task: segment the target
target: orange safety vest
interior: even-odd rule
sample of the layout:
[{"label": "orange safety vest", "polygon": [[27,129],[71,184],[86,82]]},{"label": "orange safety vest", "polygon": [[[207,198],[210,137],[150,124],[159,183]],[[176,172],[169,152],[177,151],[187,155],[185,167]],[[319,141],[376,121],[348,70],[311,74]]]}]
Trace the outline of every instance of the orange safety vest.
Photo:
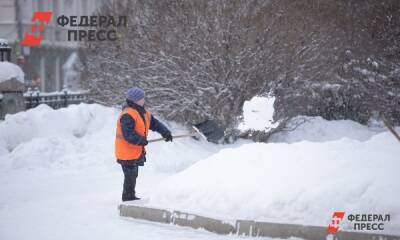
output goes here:
[{"label": "orange safety vest", "polygon": [[145,154],[145,150],[144,146],[129,143],[129,142],[124,139],[121,126],[120,119],[124,114],[128,114],[132,117],[135,122],[135,126],[133,130],[135,133],[147,138],[148,132],[150,126],[151,114],[147,110],[144,116],[144,119],[142,118],[137,110],[129,107],[126,107],[121,113],[118,119],[117,123],[117,127],[115,143],[115,155],[118,160],[138,160],[143,152]]}]

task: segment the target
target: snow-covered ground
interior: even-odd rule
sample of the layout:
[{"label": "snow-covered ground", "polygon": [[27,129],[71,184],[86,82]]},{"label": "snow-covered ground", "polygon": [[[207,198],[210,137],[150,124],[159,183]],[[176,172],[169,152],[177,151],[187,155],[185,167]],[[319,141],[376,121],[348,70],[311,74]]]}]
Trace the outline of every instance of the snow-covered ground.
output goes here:
[{"label": "snow-covered ground", "polygon": [[[94,165],[92,168],[78,169],[21,169],[1,174],[0,181],[0,239],[20,240],[31,239],[46,240],[63,239],[67,240],[72,239],[108,239],[135,239],[142,240],[156,239],[238,239],[241,237],[230,237],[220,236],[203,231],[198,231],[187,228],[182,228],[175,226],[134,220],[118,217],[117,205],[119,201],[122,177],[119,169],[109,168],[100,169]],[[142,172],[139,181],[138,189],[142,195],[151,190],[153,186],[166,177],[167,175]]]},{"label": "snow-covered ground", "polygon": [[[123,176],[119,165],[114,162],[113,147],[117,110],[96,105],[87,105],[83,104],[54,111],[45,105],[13,115],[8,115],[4,121],[0,122],[0,239],[39,239],[43,240],[64,239],[166,239],[237,239],[242,237],[230,236],[220,236],[203,231],[128,219],[119,217],[117,209],[121,196]],[[147,197],[155,186],[169,176],[218,151],[222,147],[205,142],[200,142],[190,139],[182,139],[169,143],[161,142],[150,145],[148,149],[148,161],[145,167],[140,169],[137,189],[140,196]],[[172,124],[174,132],[186,131]]]},{"label": "snow-covered ground", "polygon": [[[358,213],[390,213],[393,219],[385,228],[390,232],[399,233],[399,218],[400,208],[397,200],[400,196],[400,184],[396,175],[400,166],[398,159],[400,149],[397,140],[383,129],[371,129],[350,121],[328,121],[318,118],[308,118],[306,124],[300,126],[293,131],[274,136],[274,143],[264,144],[243,141],[233,145],[216,145],[202,141],[187,139],[176,140],[172,143],[161,142],[148,145],[148,161],[145,167],[140,169],[137,189],[140,197],[150,197],[149,204],[169,208],[184,209],[192,212],[229,219],[241,217],[282,222],[305,223],[326,226],[333,211],[340,210]],[[43,105],[31,110],[8,116],[0,124],[0,239],[124,239],[130,237],[137,239],[214,239],[237,238],[233,236],[223,237],[201,231],[126,219],[118,217],[117,206],[120,201],[123,177],[119,165],[114,161],[113,148],[117,110],[94,104],[90,105],[81,104],[58,110],[53,110]],[[169,127],[177,134],[186,130],[170,122]]]}]

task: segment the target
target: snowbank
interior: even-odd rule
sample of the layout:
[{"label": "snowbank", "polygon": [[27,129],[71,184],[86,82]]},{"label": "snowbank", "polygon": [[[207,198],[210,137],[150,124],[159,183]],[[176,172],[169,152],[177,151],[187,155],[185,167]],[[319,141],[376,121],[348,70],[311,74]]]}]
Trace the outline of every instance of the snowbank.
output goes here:
[{"label": "snowbank", "polygon": [[[115,167],[114,146],[115,128],[119,110],[102,106],[97,104],[81,104],[55,110],[43,104],[33,109],[13,115],[7,115],[5,119],[0,125],[0,168],[15,168],[50,167],[54,166],[71,167],[95,166]],[[195,141],[189,138],[176,140],[172,143],[161,142],[149,144],[148,149],[148,158],[147,167],[157,171],[172,172],[182,170],[195,162],[216,152],[220,147],[211,143]],[[186,130],[172,123],[171,128],[175,134]],[[160,137],[157,133],[150,133],[149,138]]]},{"label": "snowbank", "polygon": [[21,68],[17,65],[9,62],[0,62],[0,82],[6,81],[11,79],[14,78],[19,81],[23,83],[24,83],[24,73]]},{"label": "snowbank", "polygon": [[[170,239],[226,239],[221,237],[199,231],[182,229],[175,226],[157,225],[128,220],[119,217],[115,207],[120,203],[122,190],[123,174],[114,157],[114,142],[116,122],[119,110],[98,105],[81,104],[62,109],[55,110],[43,105],[28,111],[6,116],[5,120],[0,123],[0,239],[50,239],[126,239],[134,237],[136,239],[161,239],[166,236]],[[145,198],[152,189],[167,176],[215,153],[221,147],[207,142],[198,142],[189,138],[176,140],[172,143],[161,142],[149,145],[147,162],[144,168],[140,168],[137,188],[138,195]],[[169,125],[174,133],[186,130],[174,124]],[[151,138],[158,137],[156,133],[152,133]]]},{"label": "snowbank", "polygon": [[326,120],[321,117],[310,117],[300,116],[290,121],[287,128],[289,130],[276,133],[270,137],[269,141],[274,142],[281,142],[292,143],[307,140],[305,141],[320,142],[338,140],[343,138],[347,138],[362,141],[368,141],[372,136],[388,130],[378,125],[369,127],[350,120],[334,120],[330,121]]},{"label": "snowbank", "polygon": [[400,233],[400,183],[398,179],[400,145],[390,133],[386,132],[377,135],[364,142],[345,138],[328,142],[314,142],[304,141],[292,144],[280,143],[252,143],[229,149],[224,149],[212,156],[171,177],[160,185],[152,196],[149,204],[225,218],[240,218],[327,226],[333,212],[341,210],[350,213],[372,213],[391,214],[392,221],[384,226],[386,231]]},{"label": "snowbank", "polygon": [[[148,161],[140,174],[138,188],[141,197],[151,196],[149,204],[229,219],[242,218],[306,224],[327,225],[333,211],[341,210],[351,213],[390,213],[393,220],[385,226],[386,231],[400,232],[400,208],[398,201],[400,194],[400,185],[398,178],[400,148],[394,137],[387,132],[375,131],[350,121],[327,121],[320,118],[314,118],[292,131],[276,136],[277,143],[256,143],[229,145],[218,145],[189,139],[178,139],[171,143],[160,142],[148,145]],[[83,205],[88,206],[84,223],[92,221],[94,213],[108,212],[100,224],[106,225],[113,214],[106,210],[113,208],[119,200],[123,175],[113,155],[114,148],[115,126],[119,110],[95,104],[80,104],[57,110],[42,105],[33,109],[6,117],[0,124],[0,186],[0,196],[0,215],[5,219],[13,219],[17,222],[35,217],[50,207],[51,211],[58,212],[60,204],[66,207],[65,213],[72,209],[70,219],[79,219]],[[187,131],[178,125],[168,123],[175,135]],[[54,221],[51,214],[46,216],[46,226],[63,226],[59,224],[51,225]],[[3,223],[4,229],[15,225],[8,221]],[[157,133],[151,133],[150,138],[158,137]],[[70,221],[71,226],[78,228]],[[56,218],[62,219],[64,214]],[[294,142],[289,144],[281,141]],[[52,204],[43,204],[47,201]]]},{"label": "snowbank", "polygon": [[[274,134],[270,137],[269,141],[274,142],[283,142],[290,143],[302,141],[304,140],[316,142],[337,140],[343,138],[348,138],[362,141],[366,141],[376,134],[385,130],[382,126],[368,127],[350,120],[338,120],[330,121],[326,120],[321,117],[314,117],[300,116],[291,120],[288,124],[286,131],[282,131]],[[245,102],[243,106],[243,121],[239,124],[238,129],[243,131],[251,129],[256,130],[263,130],[268,131],[273,128],[277,127],[278,123],[273,121],[274,107],[275,97],[269,96],[266,97],[256,96],[250,100]]]}]

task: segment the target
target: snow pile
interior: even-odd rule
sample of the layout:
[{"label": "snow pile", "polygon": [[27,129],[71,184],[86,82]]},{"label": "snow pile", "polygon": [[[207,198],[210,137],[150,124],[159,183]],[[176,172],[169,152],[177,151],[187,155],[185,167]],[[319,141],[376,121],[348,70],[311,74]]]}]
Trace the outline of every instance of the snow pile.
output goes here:
[{"label": "snow pile", "polygon": [[13,167],[40,167],[49,166],[53,163],[63,165],[107,162],[112,155],[112,133],[110,126],[115,124],[114,120],[117,112],[110,108],[106,108],[99,105],[80,105],[75,105],[55,111],[46,105],[42,105],[28,111],[6,116],[5,121],[0,124],[0,154],[3,153],[0,157],[0,162],[8,161]]},{"label": "snow pile", "polygon": [[1,82],[13,79],[14,78],[19,81],[23,83],[24,83],[24,73],[21,68],[17,65],[9,62],[0,62],[0,82]]},{"label": "snow pile", "polygon": [[[115,162],[114,151],[115,128],[119,110],[102,106],[97,104],[81,104],[55,110],[43,104],[33,109],[13,115],[7,115],[4,122],[0,123],[0,165],[10,168],[43,167],[57,166],[61,167],[77,167],[92,166],[119,167]],[[200,159],[204,158],[217,151],[221,147],[205,142],[199,142],[190,138],[176,140],[172,143],[159,142],[149,144],[147,148],[148,156],[147,168],[160,171],[171,172],[182,170]],[[175,124],[171,129],[174,133],[186,131]],[[149,138],[161,137],[156,133],[150,132]]]},{"label": "snow pile", "polygon": [[347,213],[372,213],[391,214],[391,222],[384,226],[386,231],[400,233],[400,184],[398,177],[400,149],[399,144],[390,133],[386,132],[374,136],[365,142],[346,138],[327,142],[315,142],[303,141],[291,144],[281,143],[251,143],[236,148],[224,149],[212,156],[171,177],[162,183],[152,197],[149,204],[229,219],[238,218],[327,226],[333,212],[341,210]]},{"label": "snow pile", "polygon": [[[137,189],[140,197],[150,197],[149,205],[186,211],[228,219],[240,218],[326,226],[333,212],[341,210],[347,213],[372,213],[391,214],[391,222],[385,225],[385,231],[400,233],[400,206],[397,200],[400,196],[400,185],[398,178],[400,148],[394,137],[386,131],[370,129],[350,121],[327,121],[320,118],[307,118],[307,122],[293,130],[275,136],[276,143],[254,143],[230,145],[217,145],[189,138],[176,140],[172,143],[158,142],[147,146],[148,160],[144,168],[140,169]],[[76,233],[99,236],[98,225],[112,232],[125,232],[124,236],[132,236],[126,224],[116,217],[115,207],[119,202],[122,189],[122,173],[114,157],[115,126],[119,110],[95,104],[80,104],[57,110],[42,105],[33,109],[6,117],[0,124],[0,196],[0,219],[0,233],[24,239],[31,235],[38,239],[45,239],[50,228],[55,235],[65,239],[73,237],[64,231],[66,225]],[[174,135],[188,131],[177,124],[168,123]],[[32,230],[12,231],[19,224],[31,226]],[[151,133],[150,139],[160,136],[155,133]],[[41,219],[33,223],[29,219]],[[289,144],[281,141],[294,142]]]},{"label": "snow pile", "polygon": [[372,136],[387,130],[378,125],[369,127],[350,120],[336,120],[330,121],[326,120],[321,117],[309,117],[301,116],[293,119],[288,123],[287,130],[275,133],[270,137],[269,141],[274,142],[283,142],[290,143],[302,141],[322,142],[343,139],[341,138],[346,138],[363,141],[369,140]]},{"label": "snow pile", "polygon": [[[98,105],[79,104],[56,110],[43,105],[28,111],[6,116],[5,120],[0,123],[0,239],[99,239],[127,239],[133,236],[137,239],[163,239],[166,235],[170,239],[226,239],[212,234],[194,230],[187,230],[175,226],[157,225],[128,220],[119,217],[116,207],[120,202],[123,180],[123,174],[114,157],[114,142],[116,123],[119,110]],[[189,139],[177,139],[172,143],[161,142],[148,145],[148,160],[144,167],[139,170],[137,192],[140,197],[147,197],[154,187],[166,177],[217,151],[221,146]],[[185,129],[174,124],[169,125],[173,133],[185,132]],[[152,133],[150,138],[159,137],[157,133]]]},{"label": "snow pile", "polygon": [[[305,140],[314,142],[338,140],[344,137],[362,141],[366,141],[376,134],[385,130],[381,127],[378,126],[373,128],[365,126],[350,120],[340,120],[330,121],[326,120],[321,117],[317,117],[299,116],[289,121],[288,125],[285,130],[274,134],[270,137],[269,141],[274,142],[284,142],[291,143]],[[255,96],[250,100],[245,102],[243,106],[243,121],[239,124],[238,129],[243,131],[251,129],[263,131],[263,130],[267,131],[278,126],[278,122],[273,122],[274,107],[275,97],[269,96],[265,97]]]},{"label": "snow pile", "polygon": [[239,124],[238,129],[244,131],[249,129],[258,130],[268,130],[272,128],[276,127],[277,123],[273,123],[273,118],[275,97],[263,97],[255,96],[249,101],[245,101],[243,108],[243,121]]}]

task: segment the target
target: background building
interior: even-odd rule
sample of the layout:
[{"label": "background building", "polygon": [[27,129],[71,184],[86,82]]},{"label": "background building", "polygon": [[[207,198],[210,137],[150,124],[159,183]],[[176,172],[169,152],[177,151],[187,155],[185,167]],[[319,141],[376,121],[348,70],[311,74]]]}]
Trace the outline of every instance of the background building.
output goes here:
[{"label": "background building", "polygon": [[[0,38],[6,39],[14,49],[12,59],[13,62],[17,62],[24,70],[27,87],[36,87],[43,92],[48,92],[59,91],[65,87],[72,89],[78,89],[80,76],[79,69],[80,60],[78,55],[82,54],[83,47],[77,42],[67,41],[67,27],[61,27],[56,24],[56,18],[61,15],[92,15],[107,0],[0,0]],[[53,15],[50,24],[45,27],[43,35],[45,39],[40,46],[30,47],[21,47],[19,44],[23,36],[24,32],[30,32],[32,14],[37,11],[52,11]]]}]

